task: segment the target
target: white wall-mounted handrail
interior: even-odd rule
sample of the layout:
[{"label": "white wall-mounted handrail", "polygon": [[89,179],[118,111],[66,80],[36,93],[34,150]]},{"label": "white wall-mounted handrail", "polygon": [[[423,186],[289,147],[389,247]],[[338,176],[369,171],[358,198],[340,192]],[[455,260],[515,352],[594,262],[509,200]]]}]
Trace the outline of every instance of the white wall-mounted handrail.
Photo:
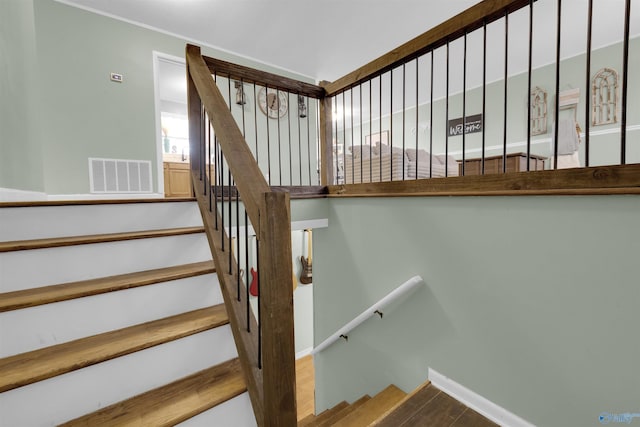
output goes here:
[{"label": "white wall-mounted handrail", "polygon": [[417,289],[417,287],[424,283],[423,279],[419,276],[415,276],[402,284],[370,307],[326,339],[320,344],[312,350],[312,354],[316,354],[320,352],[331,345],[342,336],[347,336],[349,332],[369,318],[393,302]]}]

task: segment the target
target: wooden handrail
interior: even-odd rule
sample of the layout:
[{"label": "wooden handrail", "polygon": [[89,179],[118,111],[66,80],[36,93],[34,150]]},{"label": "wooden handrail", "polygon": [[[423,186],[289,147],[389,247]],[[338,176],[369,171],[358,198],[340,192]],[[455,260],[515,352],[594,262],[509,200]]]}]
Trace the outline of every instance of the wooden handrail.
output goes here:
[{"label": "wooden handrail", "polygon": [[203,58],[212,73],[216,73],[227,76],[231,79],[243,81],[245,83],[255,83],[261,85],[267,85],[271,88],[277,89],[306,96],[317,99],[323,97],[325,92],[322,87],[312,84],[303,82],[268,72],[234,64],[226,61],[204,56]]},{"label": "wooden handrail", "polygon": [[213,80],[209,69],[201,55],[199,46],[187,45],[186,50],[186,55],[188,66],[188,73],[192,79],[200,99],[218,137],[218,141],[224,154],[239,191],[242,195],[244,205],[253,224],[259,225],[259,206],[263,194],[269,191],[269,186],[253,157],[236,122],[231,114],[221,114],[222,110],[228,112],[228,106]]},{"label": "wooden handrail", "polygon": [[484,0],[426,32],[405,43],[393,50],[333,82],[322,84],[328,96],[332,96],[362,82],[370,79],[444,44],[464,34],[465,30],[469,32],[481,27],[484,22],[490,23],[504,16],[505,12],[510,13],[528,5],[530,0]]},{"label": "wooden handrail", "polygon": [[497,196],[564,195],[638,194],[640,190],[640,164],[630,164],[554,170],[531,171],[526,173],[517,172],[502,174],[491,174],[476,176],[466,176],[357,184],[335,185],[328,186],[328,197],[369,197],[452,196]]},{"label": "wooden handrail", "polygon": [[[295,387],[295,353],[293,321],[293,296],[291,279],[292,263],[291,240],[290,197],[287,192],[271,190],[260,170],[227,104],[214,81],[198,47],[186,45],[190,143],[192,166],[192,180],[215,264],[239,357],[244,373],[257,424],[261,426],[295,426],[297,422]],[[212,200],[212,183],[202,169],[210,162],[202,158],[205,145],[204,137],[208,126],[213,126],[218,144],[235,181],[235,186],[260,243],[259,260],[260,269],[259,304],[263,317],[257,321],[248,306],[246,286],[239,276],[238,264],[229,252],[232,244],[225,229],[231,222],[225,224],[219,210],[211,208],[225,199]],[[205,124],[202,107],[209,122]],[[226,191],[231,194],[230,185]]]}]

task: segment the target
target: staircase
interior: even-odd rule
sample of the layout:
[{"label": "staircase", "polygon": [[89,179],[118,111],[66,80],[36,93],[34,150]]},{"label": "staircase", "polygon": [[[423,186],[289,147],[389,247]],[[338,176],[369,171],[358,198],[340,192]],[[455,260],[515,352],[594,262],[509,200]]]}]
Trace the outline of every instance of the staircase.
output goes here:
[{"label": "staircase", "polygon": [[401,427],[419,427],[496,427],[496,424],[434,387],[430,382],[426,382],[408,395],[392,384],[373,397],[366,395],[351,404],[343,402],[315,416],[310,414],[298,423],[299,427]]},{"label": "staircase", "polygon": [[141,201],[57,205],[48,203],[0,205],[0,425],[16,427],[62,425],[74,426],[127,425],[256,426],[198,208],[194,201]]}]

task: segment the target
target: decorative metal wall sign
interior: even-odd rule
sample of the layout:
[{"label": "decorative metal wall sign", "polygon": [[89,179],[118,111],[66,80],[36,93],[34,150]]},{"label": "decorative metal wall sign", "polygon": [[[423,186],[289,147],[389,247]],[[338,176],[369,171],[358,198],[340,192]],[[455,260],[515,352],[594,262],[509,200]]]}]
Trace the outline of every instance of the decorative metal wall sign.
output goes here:
[{"label": "decorative metal wall sign", "polygon": [[483,129],[483,121],[482,114],[475,114],[477,115],[466,116],[463,121],[463,117],[449,120],[448,125],[448,136],[458,136],[463,134],[463,132],[466,134],[481,132]]},{"label": "decorative metal wall sign", "polygon": [[596,73],[592,81],[592,125],[596,126],[614,123],[617,123],[618,96],[618,72],[610,68],[603,68]]},{"label": "decorative metal wall sign", "polygon": [[547,133],[547,92],[540,87],[536,86],[531,93],[530,97],[531,109],[531,135],[539,135]]}]

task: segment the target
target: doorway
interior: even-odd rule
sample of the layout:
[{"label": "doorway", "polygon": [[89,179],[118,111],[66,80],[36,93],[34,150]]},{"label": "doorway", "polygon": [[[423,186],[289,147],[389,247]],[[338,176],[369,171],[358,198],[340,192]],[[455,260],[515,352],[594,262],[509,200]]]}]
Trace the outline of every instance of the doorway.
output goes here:
[{"label": "doorway", "polygon": [[158,169],[163,174],[159,173],[158,188],[163,190],[165,197],[188,197],[192,195],[189,173],[189,152],[186,72],[185,59],[158,52],[153,52],[154,69],[156,124]]}]

